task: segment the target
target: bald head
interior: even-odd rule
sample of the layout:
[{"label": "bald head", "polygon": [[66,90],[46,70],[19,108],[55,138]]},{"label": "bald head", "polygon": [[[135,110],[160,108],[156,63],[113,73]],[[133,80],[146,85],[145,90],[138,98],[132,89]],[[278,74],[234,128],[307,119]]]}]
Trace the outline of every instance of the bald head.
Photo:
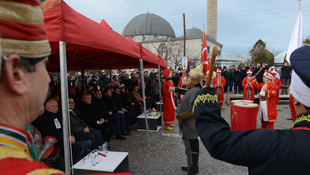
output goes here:
[{"label": "bald head", "polygon": [[52,113],[55,113],[55,115],[58,111],[58,104],[56,100],[54,99],[49,99],[46,103],[45,108],[46,110]]}]

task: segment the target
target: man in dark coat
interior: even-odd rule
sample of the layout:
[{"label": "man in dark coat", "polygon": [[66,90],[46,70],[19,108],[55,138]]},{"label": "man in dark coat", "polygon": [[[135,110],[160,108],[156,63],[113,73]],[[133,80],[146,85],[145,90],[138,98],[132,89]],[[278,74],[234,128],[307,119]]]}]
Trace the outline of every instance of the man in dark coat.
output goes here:
[{"label": "man in dark coat", "polygon": [[105,71],[106,70],[102,70],[102,74],[99,75],[99,85],[101,88],[107,86],[109,83],[109,79],[108,79],[106,74]]},{"label": "man in dark coat", "polygon": [[[62,147],[61,152],[62,156],[65,153],[63,152],[64,148],[63,138],[62,121],[61,116],[57,114],[58,112],[58,104],[56,100],[54,99],[49,99],[46,103],[45,107],[45,111],[43,115],[42,115],[33,122],[33,124],[41,133],[43,137],[48,136],[52,136],[56,138],[57,142],[56,141],[56,146]],[[78,161],[88,154],[91,145],[91,141],[87,139],[81,139],[81,137],[76,137],[72,135],[69,138],[71,143],[72,143],[74,162]]]},{"label": "man in dark coat", "polygon": [[102,135],[100,131],[87,125],[83,120],[83,116],[80,113],[75,107],[75,102],[73,98],[69,98],[68,100],[69,104],[70,122],[71,133],[85,139],[91,140],[91,148],[92,150],[96,149],[104,143]]},{"label": "man in dark coat", "polygon": [[[221,77],[222,75],[225,79],[226,81],[228,77],[228,72],[226,66],[224,66],[222,72],[221,73]],[[224,88],[224,93],[226,93],[228,89],[228,84],[227,82]]]},{"label": "man in dark coat", "polygon": [[127,121],[126,120],[127,126],[131,127],[137,120],[137,116],[135,111],[136,107],[135,109],[135,103],[134,103],[131,101],[129,93],[126,93],[126,88],[123,84],[120,88],[120,92],[121,100],[123,101],[125,108],[128,112],[127,113],[128,117],[126,117]]},{"label": "man in dark coat", "polygon": [[242,73],[240,69],[240,67],[238,67],[234,73],[234,91],[235,95],[237,93],[241,94],[242,90],[241,86],[242,88],[241,82],[242,84]]},{"label": "man in dark coat", "polygon": [[112,117],[116,128],[116,139],[125,140],[126,138],[122,136],[127,135],[131,135],[131,134],[127,132],[127,130],[125,120],[125,116],[123,111],[119,110],[115,101],[112,97],[112,87],[108,85],[105,89],[105,94],[103,97],[103,101],[106,105],[107,103],[107,108],[109,112],[109,116]]},{"label": "man in dark coat", "polygon": [[[287,62],[286,62],[285,62],[281,69],[281,79],[282,85],[288,86],[290,82],[291,76],[291,72],[292,68],[290,66],[289,67]],[[282,90],[281,94],[283,95],[285,92],[286,96],[288,93],[287,91],[287,87],[283,87]]]},{"label": "man in dark coat", "polygon": [[97,110],[99,110],[103,109],[101,108],[98,109],[94,103],[92,103],[92,98],[90,94],[83,94],[81,103],[80,104],[78,107],[78,109],[81,113],[83,117],[84,115],[83,119],[88,125],[94,128],[101,130],[101,131],[104,141],[110,142],[111,138],[113,134],[113,129],[111,129],[107,123],[110,122],[105,119],[104,116],[98,115]]},{"label": "man in dark coat", "polygon": [[228,72],[227,83],[228,87],[228,91],[231,92],[232,92],[232,88],[234,83],[234,75],[233,77],[235,70],[232,65],[231,67],[230,65]]},{"label": "man in dark coat", "polygon": [[197,92],[193,105],[194,114],[196,122],[196,126],[198,134],[211,156],[217,159],[238,165],[247,166],[250,175],[289,175],[293,174],[304,175],[309,175],[310,139],[310,72],[309,66],[310,62],[310,46],[305,46],[295,50],[291,55],[291,65],[294,70],[290,87],[292,95],[295,99],[294,105],[296,110],[297,118],[293,123],[293,129],[275,130],[258,130],[238,131],[240,130],[231,131],[228,123],[221,116],[221,110],[217,100],[216,93],[214,88],[205,88]]}]

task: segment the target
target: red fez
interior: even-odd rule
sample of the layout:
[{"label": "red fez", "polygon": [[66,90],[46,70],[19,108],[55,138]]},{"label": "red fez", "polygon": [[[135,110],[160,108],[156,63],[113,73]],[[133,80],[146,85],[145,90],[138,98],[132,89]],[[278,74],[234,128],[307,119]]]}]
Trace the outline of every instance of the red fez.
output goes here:
[{"label": "red fez", "polygon": [[165,69],[162,74],[163,77],[167,78],[171,76],[171,70],[167,69]]}]

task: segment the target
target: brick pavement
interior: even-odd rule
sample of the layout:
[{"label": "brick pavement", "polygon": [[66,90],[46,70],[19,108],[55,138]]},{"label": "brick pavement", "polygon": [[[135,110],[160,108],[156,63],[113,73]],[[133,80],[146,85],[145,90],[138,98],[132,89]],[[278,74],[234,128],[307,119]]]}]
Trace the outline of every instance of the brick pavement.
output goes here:
[{"label": "brick pavement", "polygon": [[[183,143],[178,133],[178,126],[176,125],[174,131],[167,131],[162,128],[156,133],[150,132],[150,138],[151,142],[149,146],[147,144],[146,132],[138,132],[134,130],[132,131],[132,135],[127,137],[126,141],[115,140],[113,139],[110,144],[113,151],[124,151],[129,152],[129,162],[130,172],[134,175],[182,175],[187,173],[181,171],[181,166],[186,166],[186,156],[185,156]],[[200,153],[199,166],[201,175],[236,175],[247,174],[247,167],[237,166],[221,161],[212,158],[200,141]],[[278,121],[275,125],[275,129],[283,129],[291,127],[292,122],[285,119],[289,117],[290,112],[288,103],[277,107],[278,111]],[[223,106],[225,107],[222,111],[222,115],[230,124],[230,106]],[[261,124],[258,121],[258,126]],[[175,124],[177,124],[176,120]]]}]

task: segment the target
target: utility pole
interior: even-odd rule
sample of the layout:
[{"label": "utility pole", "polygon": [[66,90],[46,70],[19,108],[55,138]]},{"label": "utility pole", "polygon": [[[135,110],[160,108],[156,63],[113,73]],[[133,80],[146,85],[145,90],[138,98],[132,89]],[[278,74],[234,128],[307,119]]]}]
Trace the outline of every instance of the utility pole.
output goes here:
[{"label": "utility pole", "polygon": [[183,21],[184,35],[184,40],[183,38],[184,42],[184,47],[183,52],[183,56],[186,56],[186,30],[185,19],[185,15],[183,12]]}]

